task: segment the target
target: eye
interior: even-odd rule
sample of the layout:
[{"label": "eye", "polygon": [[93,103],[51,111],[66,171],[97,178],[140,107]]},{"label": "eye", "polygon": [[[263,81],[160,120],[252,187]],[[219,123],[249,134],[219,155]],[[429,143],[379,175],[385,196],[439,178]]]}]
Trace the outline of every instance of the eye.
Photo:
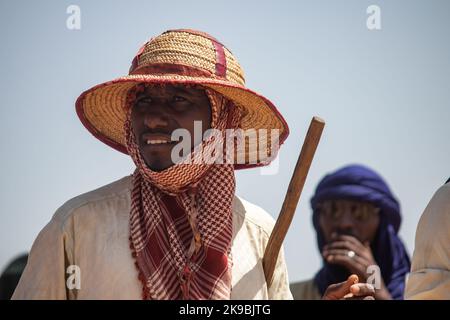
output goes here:
[{"label": "eye", "polygon": [[134,109],[139,112],[145,112],[152,102],[152,101],[151,97],[147,96],[141,96],[136,99],[134,105]]},{"label": "eye", "polygon": [[184,112],[188,111],[191,107],[191,101],[184,97],[178,95],[174,95],[176,96],[173,96],[171,104],[172,109],[176,112]]},{"label": "eye", "polygon": [[183,97],[179,96],[174,96],[173,99],[174,102],[183,102],[187,101],[187,99]]},{"label": "eye", "polygon": [[352,212],[353,216],[354,219],[359,221],[363,221],[367,220],[368,215],[367,217],[366,211],[365,211],[361,208],[357,208]]},{"label": "eye", "polygon": [[140,97],[136,99],[136,104],[148,104],[152,102],[152,98],[148,96],[142,96],[144,97]]}]

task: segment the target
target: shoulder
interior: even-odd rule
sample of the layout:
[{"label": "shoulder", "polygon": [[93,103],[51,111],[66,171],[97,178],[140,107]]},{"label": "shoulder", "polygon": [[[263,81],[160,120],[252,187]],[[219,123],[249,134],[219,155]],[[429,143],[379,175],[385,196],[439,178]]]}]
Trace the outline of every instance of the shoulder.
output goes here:
[{"label": "shoulder", "polygon": [[131,181],[132,177],[129,175],[113,182],[77,196],[67,201],[60,207],[56,211],[52,219],[53,222],[63,225],[75,215],[81,214],[84,212],[92,212],[91,208],[95,207],[100,210],[102,207],[108,207],[108,204],[119,201],[128,204],[130,195]]},{"label": "shoulder", "polygon": [[320,299],[321,297],[317,288],[317,287],[314,282],[314,279],[311,279],[307,280],[293,283],[290,285],[290,289],[295,300],[303,300]]},{"label": "shoulder", "polygon": [[424,211],[420,219],[418,226],[417,234],[419,235],[430,232],[433,234],[435,234],[437,230],[445,230],[446,234],[450,225],[450,183],[447,183],[438,189],[435,193],[427,206]]},{"label": "shoulder", "polygon": [[235,196],[233,203],[233,208],[234,216],[240,220],[244,221],[251,226],[259,229],[269,237],[273,228],[275,221],[273,217],[266,211],[262,208],[246,200],[241,197]]},{"label": "shoulder", "polygon": [[448,209],[450,208],[450,183],[447,183],[439,188],[435,193],[431,201],[430,200],[430,205],[437,207],[438,207],[445,210],[439,210],[442,212],[446,214],[450,213]]},{"label": "shoulder", "polygon": [[405,298],[410,299],[447,299],[450,285],[450,254],[448,248],[448,244],[450,241],[450,234],[448,231],[450,228],[450,184],[448,183],[438,189],[424,211],[420,219],[416,232],[414,253],[412,258],[411,271],[407,281],[405,293]]}]

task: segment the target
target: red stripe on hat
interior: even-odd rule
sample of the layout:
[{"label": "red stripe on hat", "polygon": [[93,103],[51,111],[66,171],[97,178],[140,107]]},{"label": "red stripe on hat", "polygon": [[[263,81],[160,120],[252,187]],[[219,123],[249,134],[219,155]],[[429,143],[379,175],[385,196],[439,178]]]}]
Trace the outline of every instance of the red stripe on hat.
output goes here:
[{"label": "red stripe on hat", "polygon": [[216,61],[215,68],[216,72],[215,73],[217,76],[225,78],[226,76],[226,70],[227,68],[226,63],[226,59],[223,45],[211,39],[212,42],[215,48],[216,54]]}]

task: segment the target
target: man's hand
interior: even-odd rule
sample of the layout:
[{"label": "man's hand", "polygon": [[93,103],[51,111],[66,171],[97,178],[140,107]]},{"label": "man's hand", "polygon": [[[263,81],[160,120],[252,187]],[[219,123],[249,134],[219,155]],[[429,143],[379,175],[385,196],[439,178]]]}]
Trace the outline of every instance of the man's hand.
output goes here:
[{"label": "man's hand", "polygon": [[[368,277],[367,268],[372,265],[377,265],[372,253],[369,242],[363,244],[359,240],[352,236],[346,235],[338,235],[334,234],[332,237],[333,241],[324,246],[322,253],[328,264],[336,264],[345,267],[349,272],[358,276],[361,281],[366,282]],[[387,300],[391,299],[390,294],[385,285],[382,278],[380,285],[376,293],[376,298],[382,300]]]},{"label": "man's hand", "polygon": [[347,280],[347,281],[336,284],[333,284],[328,287],[322,299],[327,300],[374,300],[375,290],[373,286],[369,284],[363,283],[359,283],[358,275],[352,274]]},{"label": "man's hand", "polygon": [[361,281],[367,281],[367,268],[372,265],[377,265],[371,251],[369,243],[362,244],[359,240],[354,237],[347,235],[333,235],[333,242],[330,243],[324,246],[322,254],[328,263],[340,265],[346,268],[349,272],[357,275]]}]

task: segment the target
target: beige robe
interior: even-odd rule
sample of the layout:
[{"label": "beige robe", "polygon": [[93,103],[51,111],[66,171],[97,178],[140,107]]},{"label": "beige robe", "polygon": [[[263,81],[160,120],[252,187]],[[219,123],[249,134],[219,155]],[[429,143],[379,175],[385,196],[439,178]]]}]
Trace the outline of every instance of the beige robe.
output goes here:
[{"label": "beige robe", "polygon": [[319,291],[315,283],[314,284],[314,279],[311,279],[303,281],[290,284],[290,289],[294,299],[297,300],[321,300],[322,296]]},{"label": "beige robe", "polygon": [[407,281],[405,296],[406,299],[450,299],[450,183],[447,183],[436,192],[421,217],[416,231],[415,248],[413,255],[411,272]]},{"label": "beige robe", "polygon": [[[139,279],[129,245],[129,224],[131,175],[110,184],[72,199],[59,208],[51,220],[39,234],[32,247],[26,268],[14,293],[13,299],[142,299],[142,285]],[[236,196],[233,202],[233,231],[232,254],[234,263],[232,269],[232,299],[293,299],[290,292],[286,265],[283,252],[281,252],[276,266],[272,287],[267,288],[261,261],[274,223],[273,218],[262,209]]]}]

